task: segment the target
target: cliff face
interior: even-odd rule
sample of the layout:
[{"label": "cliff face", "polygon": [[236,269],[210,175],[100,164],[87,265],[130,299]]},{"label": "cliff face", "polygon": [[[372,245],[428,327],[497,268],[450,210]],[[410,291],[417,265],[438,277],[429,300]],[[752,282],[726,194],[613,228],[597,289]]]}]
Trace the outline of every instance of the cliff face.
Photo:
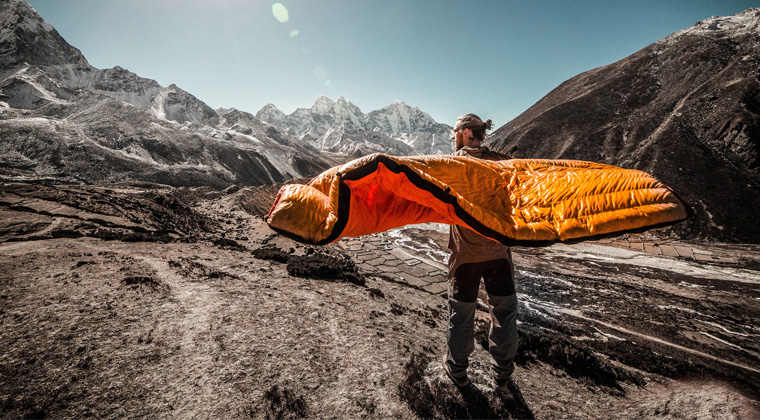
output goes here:
[{"label": "cliff face", "polygon": [[80,51],[67,43],[50,24],[46,23],[29,4],[19,1],[2,1],[0,5],[0,69],[5,69],[24,62],[40,66],[67,65],[74,67],[87,68],[91,67]]},{"label": "cliff face", "polygon": [[674,189],[697,210],[694,233],[699,237],[728,241],[757,242],[760,238],[760,162],[757,157],[760,140],[760,9],[750,9],[734,16],[711,18],[667,37],[618,62],[583,73],[563,83],[520,116],[493,133],[488,142],[494,148],[521,157],[575,159],[597,161],[650,172]]}]

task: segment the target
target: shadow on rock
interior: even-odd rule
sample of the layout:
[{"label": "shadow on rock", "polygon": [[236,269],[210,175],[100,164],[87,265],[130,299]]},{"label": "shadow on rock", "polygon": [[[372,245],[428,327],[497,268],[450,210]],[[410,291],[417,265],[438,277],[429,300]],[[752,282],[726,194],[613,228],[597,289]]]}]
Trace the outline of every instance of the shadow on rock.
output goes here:
[{"label": "shadow on rock", "polygon": [[296,419],[308,417],[309,411],[304,397],[298,394],[290,388],[287,387],[281,388],[277,385],[273,385],[264,395],[265,399],[270,403],[266,413],[266,419]]},{"label": "shadow on rock", "polygon": [[431,358],[424,354],[414,354],[405,366],[405,378],[399,386],[399,396],[419,418],[472,419],[494,419],[501,418],[518,419],[533,418],[532,412],[521,395],[517,397],[501,397],[490,390],[484,390],[474,385],[465,388],[459,389],[450,382],[442,372],[432,375],[425,371],[431,363]]}]

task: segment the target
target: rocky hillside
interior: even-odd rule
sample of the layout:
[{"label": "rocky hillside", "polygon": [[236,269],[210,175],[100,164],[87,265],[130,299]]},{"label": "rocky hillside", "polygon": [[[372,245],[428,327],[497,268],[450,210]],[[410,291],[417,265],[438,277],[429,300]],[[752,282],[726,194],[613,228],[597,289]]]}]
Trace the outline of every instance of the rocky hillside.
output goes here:
[{"label": "rocky hillside", "polygon": [[406,155],[450,152],[449,126],[437,123],[426,113],[399,102],[365,115],[347,99],[340,97],[337,102],[321,96],[311,108],[299,109],[287,116],[270,104],[254,115],[233,109],[215,111],[199,99],[175,85],[161,86],[154,80],[141,77],[121,67],[98,69],[90,65],[80,51],[69,44],[26,3],[19,0],[0,1],[0,145],[0,175],[13,179],[46,179],[70,182],[100,183],[135,180],[170,184],[176,186],[202,185],[224,187],[234,184],[259,185],[310,176],[355,157],[377,152]]},{"label": "rocky hillside", "polygon": [[222,118],[203,102],[176,86],[162,87],[154,80],[143,78],[120,67],[103,70],[92,67],[78,49],[70,45],[25,2],[9,0],[0,2],[0,160],[0,176],[12,179],[47,179],[59,181],[92,183],[128,181],[146,181],[180,186],[203,185],[223,188],[232,184],[259,185],[314,175],[349,158],[319,151],[300,140],[254,118]]},{"label": "rocky hillside", "polygon": [[80,51],[66,42],[53,27],[45,22],[30,5],[22,1],[11,0],[0,3],[0,67],[2,71],[4,101],[11,107],[25,109],[37,109],[57,100],[69,101],[78,93],[84,91],[97,93],[123,101],[170,121],[212,124],[218,119],[215,111],[199,100],[176,86],[162,87],[154,80],[143,78],[118,66],[111,69],[100,70],[90,65]]},{"label": "rocky hillside", "polygon": [[563,83],[518,117],[493,133],[489,141],[493,148],[521,157],[575,159],[597,161],[650,172],[672,187],[697,210],[693,237],[712,238],[724,241],[757,242],[760,238],[760,164],[758,153],[760,138],[760,9],[750,9],[742,13],[728,17],[715,17],[673,34],[615,63],[583,73]]},{"label": "rocky hillside", "polygon": [[488,307],[480,304],[475,317],[476,339],[468,373],[476,387],[461,393],[446,377],[441,366],[447,319],[445,272],[420,268],[444,265],[445,232],[421,226],[314,247],[297,244],[271,231],[259,216],[277,191],[270,186],[222,190],[138,184],[83,186],[0,182],[0,386],[0,419],[73,418],[317,418],[354,419],[416,418],[751,419],[760,418],[757,320],[760,315],[760,245],[693,247],[693,255],[722,257],[717,262],[645,252],[597,243],[514,250],[518,295],[519,345],[514,376],[525,401],[502,399],[494,394],[487,349]]}]

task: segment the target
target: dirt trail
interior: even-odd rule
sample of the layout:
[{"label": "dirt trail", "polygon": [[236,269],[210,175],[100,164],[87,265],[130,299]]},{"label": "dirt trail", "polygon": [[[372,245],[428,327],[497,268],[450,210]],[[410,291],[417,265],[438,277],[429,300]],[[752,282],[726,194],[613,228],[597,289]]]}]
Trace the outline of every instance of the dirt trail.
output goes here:
[{"label": "dirt trail", "polygon": [[[199,339],[206,335],[212,327],[210,314],[217,312],[220,301],[214,298],[215,293],[211,287],[202,283],[192,283],[172,269],[165,259],[139,253],[127,249],[120,252],[146,264],[155,271],[155,278],[169,287],[173,297],[182,310],[180,319],[171,320],[171,327],[178,337],[174,339],[181,350],[176,359],[179,363],[173,366],[176,375],[169,383],[172,393],[177,396],[175,413],[179,416],[212,416],[212,412],[207,411],[213,404],[219,384],[206,374],[214,360],[214,349],[207,343],[200,344]],[[195,384],[192,389],[187,387],[188,382]]]}]

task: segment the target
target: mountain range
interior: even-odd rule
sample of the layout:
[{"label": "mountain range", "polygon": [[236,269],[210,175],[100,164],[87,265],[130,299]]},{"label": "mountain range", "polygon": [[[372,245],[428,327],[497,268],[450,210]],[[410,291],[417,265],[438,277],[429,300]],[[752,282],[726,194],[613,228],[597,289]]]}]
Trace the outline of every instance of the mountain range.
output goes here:
[{"label": "mountain range", "polygon": [[697,218],[681,227],[692,230],[692,235],[724,241],[757,243],[760,239],[760,164],[758,152],[760,143],[760,9],[755,8],[732,16],[710,18],[675,33],[617,62],[585,72],[564,82],[519,116],[494,132],[488,140],[491,147],[518,157],[588,160],[648,171],[671,187],[695,208]]},{"label": "mountain range", "polygon": [[[450,153],[449,126],[437,123],[427,114],[400,101],[366,114],[346,98],[318,98],[310,108],[300,108],[287,115],[270,103],[254,114],[234,109],[214,109],[175,85],[165,87],[120,67],[105,70],[92,67],[79,50],[67,43],[29,4],[19,0],[0,0],[0,177],[5,179],[87,183],[144,181],[179,186],[263,185],[310,176],[355,157],[376,152],[398,155]],[[695,208],[697,217],[677,230],[686,237],[756,243],[760,238],[760,167],[757,148],[760,141],[760,9],[750,9],[734,16],[710,18],[669,36],[617,62],[582,73],[561,84],[525,112],[490,135],[486,145],[519,158],[580,159],[644,170],[661,179]]]},{"label": "mountain range", "polygon": [[445,154],[453,151],[449,134],[452,127],[445,124],[437,123],[429,114],[422,112],[418,107],[413,108],[401,101],[397,101],[381,109],[365,114],[347,98],[340,97],[336,102],[322,95],[310,108],[299,108],[290,115],[286,115],[272,104],[268,104],[257,113],[256,117],[277,127],[286,130],[322,150],[346,154],[357,157],[376,152],[380,152],[398,155],[425,154]]},{"label": "mountain range", "polygon": [[311,176],[357,156],[380,151],[403,155],[450,151],[447,126],[435,123],[429,115],[399,102],[365,116],[348,99],[341,98],[336,102],[320,97],[310,109],[300,109],[288,117],[269,105],[258,113],[262,118],[234,109],[216,111],[197,98],[173,84],[167,87],[117,66],[111,69],[98,69],[90,65],[80,51],[69,44],[24,1],[5,0],[0,3],[0,129],[2,136],[0,147],[0,175],[12,179],[43,179],[85,183],[143,181],[179,186],[206,185],[222,188],[235,184],[258,185]]}]

